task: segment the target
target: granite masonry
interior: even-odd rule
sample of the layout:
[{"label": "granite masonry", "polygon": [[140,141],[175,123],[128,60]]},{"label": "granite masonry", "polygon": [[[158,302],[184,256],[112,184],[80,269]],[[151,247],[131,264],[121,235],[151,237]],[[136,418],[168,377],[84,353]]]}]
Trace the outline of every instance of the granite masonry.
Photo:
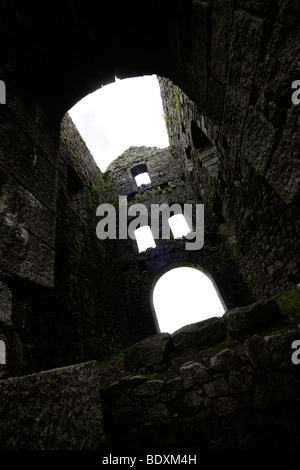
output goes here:
[{"label": "granite masonry", "polygon": [[[105,448],[114,448],[120,451],[152,449],[162,453],[167,449],[175,453],[180,449],[187,451],[220,450],[294,450],[299,447],[300,437],[298,429],[300,373],[292,360],[293,350],[291,346],[299,337],[299,314],[283,314],[287,298],[281,297],[276,300],[260,301],[245,308],[228,310],[223,316],[210,319],[182,328],[171,335],[163,333],[149,337],[125,351],[121,368],[122,376],[112,384],[102,385],[101,396],[106,437]],[[299,299],[300,291],[295,291],[288,294]]]},{"label": "granite masonry", "polygon": [[[299,39],[300,9],[297,0],[260,1],[256,0],[185,0],[106,2],[92,6],[86,1],[23,2],[19,0],[0,5],[0,71],[1,89],[0,120],[0,294],[0,448],[4,450],[54,449],[107,450],[113,447],[144,450],[148,448],[213,449],[299,449],[299,370],[297,348],[299,336],[299,241],[300,229],[299,102],[292,100],[292,85],[300,79]],[[116,80],[152,74],[158,75],[170,146],[165,149],[131,146],[102,173],[67,112],[74,104],[89,93]],[[140,203],[151,213],[153,204],[204,205],[204,243],[200,250],[186,250],[186,239],[157,239],[155,247],[139,253],[135,239],[114,239],[97,237],[98,207],[104,203],[118,209],[121,196],[127,208]],[[170,335],[159,330],[152,300],[153,287],[162,274],[176,266],[193,266],[209,276],[223,301],[225,313]],[[134,178],[146,170],[151,182],[139,187]],[[121,223],[117,209],[116,229]]]}]

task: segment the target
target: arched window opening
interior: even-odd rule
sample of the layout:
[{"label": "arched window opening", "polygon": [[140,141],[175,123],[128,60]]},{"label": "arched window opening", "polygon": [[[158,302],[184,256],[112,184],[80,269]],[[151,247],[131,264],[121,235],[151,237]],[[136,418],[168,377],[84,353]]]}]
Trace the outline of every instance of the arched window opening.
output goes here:
[{"label": "arched window opening", "polygon": [[181,238],[185,236],[191,232],[191,230],[183,214],[176,214],[168,219],[168,222],[172,231],[174,238]]},{"label": "arched window opening", "polygon": [[153,235],[149,226],[142,226],[135,230],[134,233],[137,242],[139,253],[145,251],[149,248],[155,248],[156,246],[155,241]]},{"label": "arched window opening", "polygon": [[5,366],[6,362],[6,346],[4,341],[2,340],[0,340],[0,364],[4,364]]},{"label": "arched window opening", "polygon": [[143,184],[147,184],[151,183],[151,180],[148,173],[147,166],[144,164],[141,164],[137,165],[131,169],[131,173],[134,178],[137,185],[139,187]]},{"label": "arched window opening", "polygon": [[153,292],[153,303],[160,331],[172,334],[175,331],[186,325],[196,323],[209,318],[223,315],[225,310],[218,294],[211,280],[201,271],[197,269],[189,267],[179,267],[171,270],[160,277],[155,286]]}]

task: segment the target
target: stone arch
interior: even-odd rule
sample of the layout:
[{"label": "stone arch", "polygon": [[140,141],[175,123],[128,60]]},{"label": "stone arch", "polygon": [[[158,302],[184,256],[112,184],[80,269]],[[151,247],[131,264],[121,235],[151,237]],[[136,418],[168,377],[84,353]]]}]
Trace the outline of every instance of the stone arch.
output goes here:
[{"label": "stone arch", "polygon": [[[21,43],[22,55],[14,59],[10,69],[15,76],[15,81],[22,89],[25,85],[51,119],[62,118],[75,103],[91,92],[114,81],[116,76],[121,79],[155,73],[160,76],[165,76],[176,83],[194,99],[203,96],[206,77],[207,22],[210,12],[207,4],[180,0],[167,0],[163,2],[148,2],[146,6],[136,0],[126,4],[120,1],[88,6],[85,2],[67,2],[63,5],[58,0],[44,4],[42,11],[37,5],[27,9],[21,1],[17,1],[13,6],[8,4],[2,7],[3,29],[9,36],[6,42],[10,44]],[[15,25],[15,17],[21,18],[23,28],[8,28],[12,21]],[[11,50],[7,47],[7,57],[14,54],[14,45]],[[198,64],[191,69],[190,64],[198,56]],[[195,44],[192,39],[193,31],[197,32],[197,40]],[[41,60],[44,56],[43,73],[40,72]],[[39,40],[33,49],[32,45],[38,34]],[[37,27],[32,38],[32,24]],[[198,48],[202,49],[203,54],[198,55]],[[194,77],[186,78],[191,72]],[[53,29],[46,25],[54,25]]]},{"label": "stone arch", "polygon": [[[175,1],[157,2],[147,5],[147,9],[136,0],[126,4],[119,2],[88,8],[85,2],[67,3],[63,6],[57,1],[45,4],[42,12],[38,7],[31,11],[20,0],[13,5],[6,4],[2,9],[4,38],[1,43],[8,43],[5,56],[12,59],[9,68],[15,89],[28,94],[39,104],[47,117],[57,126],[70,108],[86,95],[114,81],[116,76],[121,79],[150,74],[166,77],[179,87],[216,126],[220,126],[227,140],[238,146],[243,122],[246,128],[243,150],[249,162],[258,172],[265,171],[274,145],[270,144],[270,155],[258,162],[252,157],[261,151],[260,146],[264,139],[253,138],[252,126],[253,122],[273,141],[275,130],[252,105],[248,116],[249,103],[258,97],[251,90],[255,83],[254,76],[258,60],[268,66],[270,54],[260,57],[259,52],[263,47],[265,25],[261,17],[261,6],[250,13],[246,7],[222,6],[213,0],[209,2]],[[288,203],[299,199],[298,178],[291,191],[288,184],[282,184],[282,180],[270,170],[268,181]],[[282,87],[272,90],[272,79],[266,70],[266,78],[261,77],[261,82],[269,83],[270,100],[276,99],[274,93],[278,93],[277,103],[289,107],[291,100]],[[35,33],[39,35],[39,43],[32,48],[32,23],[41,25]],[[276,5],[263,8],[263,14],[270,18],[276,14]],[[17,58],[10,44],[22,43],[22,53]],[[23,28],[9,28],[16,17],[22,19]],[[49,24],[55,25],[52,31],[42,26],[46,17]],[[287,180],[294,165],[292,161],[285,170]],[[252,141],[257,140],[256,147],[250,153],[247,149]],[[295,72],[292,64],[286,75],[292,76]],[[41,75],[41,62],[37,58],[46,57]],[[180,116],[180,103],[177,102],[177,120]],[[284,63],[279,65],[278,73],[285,69]],[[290,31],[291,42],[295,41],[294,32]],[[79,26],[84,29],[78,34]],[[283,51],[287,44],[282,44]],[[46,43],[48,55],[45,54]]]},{"label": "stone arch", "polygon": [[[208,271],[199,265],[191,262],[182,261],[180,262],[172,263],[157,273],[156,274],[153,279],[150,291],[150,300],[153,316],[156,326],[158,332],[166,332],[161,330],[160,323],[157,312],[155,306],[154,297],[155,293],[155,289],[158,285],[161,279],[166,275],[179,268],[188,268],[197,272],[203,274],[203,278],[207,279],[212,287],[223,309],[222,313],[226,310],[226,306],[224,301],[221,295],[217,285],[214,279]],[[190,323],[194,323],[203,319],[211,318],[209,315],[203,318],[199,315],[197,320],[189,321],[188,316],[185,322],[178,322],[182,323],[180,327]],[[168,291],[169,296],[171,293],[171,288],[169,293]],[[217,315],[210,315],[213,316],[219,316]],[[185,293],[183,291],[183,296]],[[196,318],[196,316],[193,317]]]},{"label": "stone arch", "polygon": [[140,185],[138,182],[137,178],[141,176],[142,175],[148,175],[149,180],[151,181],[150,178],[149,172],[146,164],[144,163],[140,163],[140,164],[133,166],[130,170],[131,174],[135,181],[136,186],[139,187]]},{"label": "stone arch", "polygon": [[[5,56],[9,62],[2,70],[10,72],[10,86],[32,97],[41,107],[46,115],[56,126],[71,107],[89,93],[114,81],[116,76],[121,79],[150,74],[168,78],[182,89],[187,95],[215,125],[222,125],[225,137],[235,145],[240,145],[242,122],[246,124],[243,149],[250,163],[258,172],[266,170],[266,163],[271,156],[275,131],[272,126],[253,105],[249,106],[258,96],[259,90],[254,94],[255,72],[259,62],[265,72],[260,78],[260,83],[268,83],[268,89],[263,92],[280,105],[290,106],[291,100],[286,84],[282,85],[282,75],[292,77],[296,72],[296,62],[291,60],[289,71],[283,61],[277,68],[279,86],[272,88],[273,79],[268,71],[273,64],[265,44],[263,13],[272,26],[271,17],[278,15],[275,5],[257,6],[249,11],[245,6],[221,5],[216,1],[206,2],[196,2],[181,0],[150,3],[147,7],[136,0],[126,4],[120,1],[89,8],[85,2],[66,2],[63,6],[57,0],[44,4],[42,10],[36,6],[29,9],[19,0],[12,5],[7,3],[0,9],[3,20],[1,43],[7,43]],[[291,188],[270,171],[268,181],[289,203],[299,199],[299,188],[298,183]],[[253,138],[252,123],[271,139],[269,154],[259,162],[251,156],[261,152],[260,146],[264,138]],[[280,46],[283,57],[287,51],[293,55],[293,48],[286,44],[296,44],[296,32],[291,28],[287,40]],[[288,180],[293,161],[284,171]],[[247,149],[253,140],[257,141],[250,153]],[[32,38],[32,24],[39,25]],[[287,17],[289,22],[295,13],[287,11]],[[14,44],[21,44],[17,57]],[[39,37],[39,42],[32,47],[35,37]],[[53,29],[45,27],[45,23],[54,25]],[[41,60],[45,57],[41,74]],[[16,24],[16,18],[21,18],[20,24]]]}]

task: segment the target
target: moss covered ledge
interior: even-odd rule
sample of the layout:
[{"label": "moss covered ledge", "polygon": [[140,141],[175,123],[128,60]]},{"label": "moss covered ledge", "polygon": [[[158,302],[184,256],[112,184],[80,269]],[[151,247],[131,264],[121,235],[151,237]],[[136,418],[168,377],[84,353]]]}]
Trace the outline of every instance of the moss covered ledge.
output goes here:
[{"label": "moss covered ledge", "polygon": [[181,366],[187,362],[192,361],[198,361],[205,365],[209,365],[210,359],[223,350],[228,348],[242,353],[244,350],[246,340],[252,335],[256,333],[263,337],[268,336],[276,335],[297,329],[300,324],[300,289],[294,289],[286,291],[281,291],[269,299],[275,300],[280,310],[281,314],[275,322],[259,325],[250,331],[235,337],[228,335],[224,339],[209,347],[192,352],[188,352],[179,354],[173,350],[169,355],[167,362],[162,366],[158,368],[142,368],[129,372],[126,368],[124,362],[124,358],[129,348],[121,350],[118,354],[108,357],[103,361],[98,363],[101,383],[101,387],[104,388],[117,381],[125,377],[143,374],[149,378],[165,378],[171,379],[177,377]]}]

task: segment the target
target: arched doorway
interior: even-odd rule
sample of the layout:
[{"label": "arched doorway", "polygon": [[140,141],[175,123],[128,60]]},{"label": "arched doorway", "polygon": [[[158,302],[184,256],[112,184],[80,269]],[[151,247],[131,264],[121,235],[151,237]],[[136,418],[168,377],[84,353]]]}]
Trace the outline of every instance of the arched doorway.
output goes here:
[{"label": "arched doorway", "polygon": [[165,332],[172,333],[185,325],[194,323],[216,316],[220,316],[224,313],[225,309],[221,300],[213,283],[208,276],[198,269],[190,267],[183,266],[171,269],[161,276],[155,285],[153,292],[153,304],[155,311],[159,328],[161,332]]}]

